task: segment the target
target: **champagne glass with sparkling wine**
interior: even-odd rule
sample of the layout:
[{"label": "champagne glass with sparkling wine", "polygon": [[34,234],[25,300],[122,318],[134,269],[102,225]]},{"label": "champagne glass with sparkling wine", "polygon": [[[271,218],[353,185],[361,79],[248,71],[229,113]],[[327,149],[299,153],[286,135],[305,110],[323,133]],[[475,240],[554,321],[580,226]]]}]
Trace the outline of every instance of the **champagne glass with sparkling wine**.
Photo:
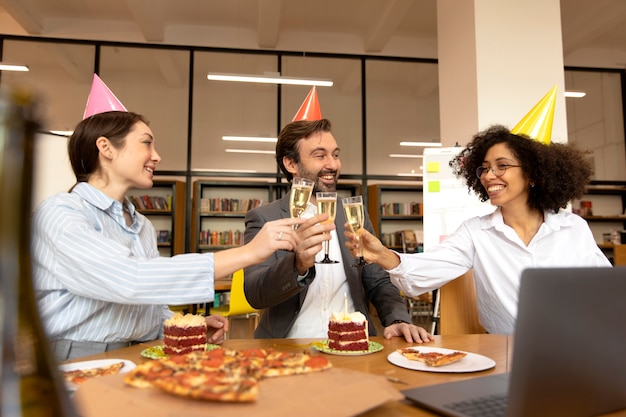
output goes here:
[{"label": "champagne glass with sparkling wine", "polygon": [[314,182],[305,178],[293,177],[290,195],[290,214],[292,218],[298,218],[306,210],[313,188]]},{"label": "champagne glass with sparkling wine", "polygon": [[[336,215],[336,208],[337,192],[317,192],[316,195],[317,206],[319,215],[325,213],[329,215],[329,218],[322,223],[334,223]],[[329,241],[325,240],[323,243],[324,251],[324,257],[322,261],[316,262],[324,264],[338,263],[338,261],[332,260],[329,257]]]},{"label": "champagne glass with sparkling wine", "polygon": [[343,198],[342,201],[347,221],[351,230],[356,236],[357,242],[359,245],[358,254],[359,252],[359,262],[350,266],[357,267],[366,265],[363,255],[363,251],[361,243],[361,238],[357,231],[364,227],[364,209],[362,196],[352,196],[354,197]]}]

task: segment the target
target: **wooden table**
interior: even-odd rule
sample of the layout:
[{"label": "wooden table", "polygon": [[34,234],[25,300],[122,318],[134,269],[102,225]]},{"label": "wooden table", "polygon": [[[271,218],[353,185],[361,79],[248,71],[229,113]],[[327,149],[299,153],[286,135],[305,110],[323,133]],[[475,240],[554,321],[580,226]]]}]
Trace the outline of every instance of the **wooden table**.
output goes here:
[{"label": "wooden table", "polygon": [[[381,337],[375,337],[371,340],[382,344],[385,349],[376,353],[360,356],[330,356],[332,366],[396,378],[405,383],[392,383],[398,390],[484,376],[509,371],[512,348],[512,336],[482,334],[452,335],[436,336],[435,341],[424,346],[461,350],[488,356],[496,362],[496,367],[482,372],[468,373],[435,373],[415,371],[398,367],[387,361],[387,356],[396,349],[416,345],[406,343],[403,338],[397,337],[387,340]],[[231,339],[224,342],[225,347],[236,349],[257,348],[273,348],[284,351],[298,351],[309,348],[310,343],[320,339]],[[422,409],[405,400],[388,402],[363,414],[362,417],[413,416],[435,416],[430,412]],[[139,353],[148,346],[161,344],[156,341],[78,359],[73,361],[120,358],[139,363],[147,361]],[[610,414],[609,416],[626,416],[626,409],[622,412]]]},{"label": "wooden table", "polygon": [[[390,341],[378,336],[371,339],[380,343],[385,347],[381,352],[360,356],[330,356],[333,366],[370,373],[384,375],[399,379],[407,384],[393,383],[399,390],[414,387],[504,372],[508,369],[508,360],[511,348],[509,341],[510,337],[499,335],[464,335],[460,336],[437,336],[435,341],[426,345],[468,351],[484,355],[489,357],[496,361],[496,368],[478,373],[460,374],[429,373],[410,370],[398,367],[388,362],[387,355],[396,349],[414,345],[407,343],[401,337],[394,337]],[[236,349],[272,347],[284,351],[300,351],[309,347],[310,343],[320,339],[231,339],[224,343],[225,347]],[[362,416],[432,416],[433,414],[418,408],[405,401],[389,402],[368,412]],[[141,357],[140,352],[148,346],[160,344],[159,340],[155,341],[78,359],[73,361],[120,358],[129,360],[138,364],[149,360]]]}]

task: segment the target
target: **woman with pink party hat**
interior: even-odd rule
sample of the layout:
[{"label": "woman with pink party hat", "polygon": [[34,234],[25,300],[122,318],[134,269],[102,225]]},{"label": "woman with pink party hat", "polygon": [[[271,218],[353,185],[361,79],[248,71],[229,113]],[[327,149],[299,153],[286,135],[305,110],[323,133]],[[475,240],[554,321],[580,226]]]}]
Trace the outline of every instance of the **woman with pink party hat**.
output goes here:
[{"label": "woman with pink party hat", "polygon": [[[161,339],[163,321],[174,315],[167,306],[207,302],[214,298],[214,279],[227,276],[239,269],[262,261],[278,249],[293,250],[301,241],[291,226],[305,222],[299,219],[285,219],[267,224],[255,239],[244,246],[213,253],[191,253],[168,257],[159,257],[154,226],[124,197],[131,188],[147,189],[153,185],[153,175],[161,158],[155,147],[155,137],[144,117],[128,111],[98,77],[94,75],[94,81],[83,119],[77,126],[68,143],[69,157],[77,182],[69,192],[55,195],[43,202],[36,210],[33,225],[34,286],[45,328],[58,360],[65,360],[115,349],[137,342]],[[222,343],[229,322],[220,316],[206,317],[209,330],[207,336],[208,343]],[[319,216],[308,223],[323,221],[327,217]]]},{"label": "woman with pink party hat", "polygon": [[[493,213],[467,220],[440,244],[417,254],[400,254],[388,249],[374,236],[366,231],[361,234],[365,261],[376,263],[389,272],[393,283],[407,295],[414,296],[436,289],[473,269],[479,318],[482,325],[489,333],[512,334],[516,317],[519,282],[522,270],[529,267],[611,267],[610,263],[597,245],[587,222],[580,217],[564,209],[572,199],[581,197],[593,171],[584,153],[567,144],[550,144],[555,88],[514,128],[516,135],[503,126],[494,126],[474,136],[472,141],[450,162],[452,169],[483,202],[489,200],[496,208]],[[358,247],[354,234],[346,232],[351,241],[346,244],[355,255]],[[535,133],[531,139],[526,132]]]}]

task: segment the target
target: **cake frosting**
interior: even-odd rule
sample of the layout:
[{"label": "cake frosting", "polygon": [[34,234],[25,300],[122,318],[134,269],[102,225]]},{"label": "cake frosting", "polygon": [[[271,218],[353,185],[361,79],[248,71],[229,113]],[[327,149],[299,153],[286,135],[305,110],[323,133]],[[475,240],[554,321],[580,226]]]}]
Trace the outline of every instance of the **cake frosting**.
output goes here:
[{"label": "cake frosting", "polygon": [[168,354],[183,354],[195,351],[203,351],[206,347],[206,339],[207,327],[205,317],[200,315],[186,314],[184,315],[177,311],[171,318],[164,321],[164,353]]},{"label": "cake frosting", "polygon": [[328,346],[332,349],[344,351],[355,351],[368,350],[369,346],[368,321],[362,313],[358,312],[348,314],[344,313],[332,313],[329,320],[328,341]]}]

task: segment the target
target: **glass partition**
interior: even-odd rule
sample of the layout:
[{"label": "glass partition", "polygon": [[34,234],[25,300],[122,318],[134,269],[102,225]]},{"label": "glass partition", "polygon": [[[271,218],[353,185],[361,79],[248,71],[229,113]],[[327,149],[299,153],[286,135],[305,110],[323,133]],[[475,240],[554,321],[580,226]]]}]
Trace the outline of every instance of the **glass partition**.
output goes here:
[{"label": "glass partition", "polygon": [[216,171],[249,173],[276,173],[277,168],[274,156],[275,141],[263,142],[242,139],[236,141],[226,140],[222,137],[250,137],[277,138],[277,130],[278,86],[270,84],[264,84],[207,80],[208,72],[219,73],[262,75],[267,72],[277,72],[277,59],[274,55],[209,52],[194,52],[194,78],[191,165],[192,170],[209,172]]},{"label": "glass partition", "polygon": [[101,50],[100,69],[99,75],[102,79],[129,111],[140,113],[146,117],[155,136],[155,147],[163,159],[157,167],[157,175],[159,170],[175,170],[182,171],[187,169],[187,159],[189,76],[189,51],[183,50],[110,46],[103,46]]},{"label": "glass partition", "polygon": [[[2,61],[27,64],[30,72],[0,72],[0,84],[20,84],[41,94],[46,131],[69,131],[81,120],[94,72],[98,71],[101,77],[128,109],[146,115],[157,138],[157,148],[163,158],[158,170],[188,172],[208,176],[217,171],[231,171],[275,175],[274,142],[226,141],[223,136],[241,136],[275,138],[280,128],[290,121],[311,87],[212,81],[206,79],[208,72],[247,74],[280,73],[284,76],[333,79],[334,86],[317,88],[323,116],[332,121],[334,133],[340,146],[344,174],[364,177],[369,181],[390,180],[404,176],[420,179],[422,147],[403,147],[400,141],[439,142],[439,111],[437,66],[436,61],[337,55],[330,54],[311,56],[266,51],[211,50],[180,46],[146,46],[70,41],[47,39],[24,40],[3,36]],[[624,141],[623,70],[576,68],[565,68],[565,90],[586,92],[583,98],[566,98],[569,141],[593,152],[594,180],[623,181],[626,177],[626,149]],[[193,83],[188,78],[192,71]]]},{"label": "glass partition", "polygon": [[[362,162],[363,155],[362,106],[362,94],[361,59],[294,56],[284,56],[282,62],[282,75],[290,77],[302,77],[320,79],[329,79],[333,81],[333,87],[317,87],[318,96],[322,116],[331,121],[333,134],[341,150],[342,174],[362,175],[363,171]],[[296,86],[286,85],[282,87],[281,102],[281,127],[291,121],[310,90],[311,86]]]},{"label": "glass partition", "polygon": [[2,84],[23,86],[35,92],[41,96],[44,125],[44,130],[59,131],[71,131],[82,118],[93,78],[95,50],[95,45],[55,42],[48,42],[13,40],[5,40],[3,44],[2,61],[7,62],[24,64],[29,67],[29,72],[18,72],[2,71],[1,76]]},{"label": "glass partition", "polygon": [[399,144],[403,141],[440,143],[439,127],[438,69],[436,63],[400,62],[388,60],[367,60],[366,67],[367,157],[367,175],[421,176],[423,147],[406,147]]},{"label": "glass partition", "polygon": [[565,70],[565,86],[567,91],[584,92],[584,97],[572,97],[566,98],[567,119],[568,127],[568,141],[593,152],[594,180],[626,180],[626,155],[624,133],[624,119],[621,74],[617,71]]}]

